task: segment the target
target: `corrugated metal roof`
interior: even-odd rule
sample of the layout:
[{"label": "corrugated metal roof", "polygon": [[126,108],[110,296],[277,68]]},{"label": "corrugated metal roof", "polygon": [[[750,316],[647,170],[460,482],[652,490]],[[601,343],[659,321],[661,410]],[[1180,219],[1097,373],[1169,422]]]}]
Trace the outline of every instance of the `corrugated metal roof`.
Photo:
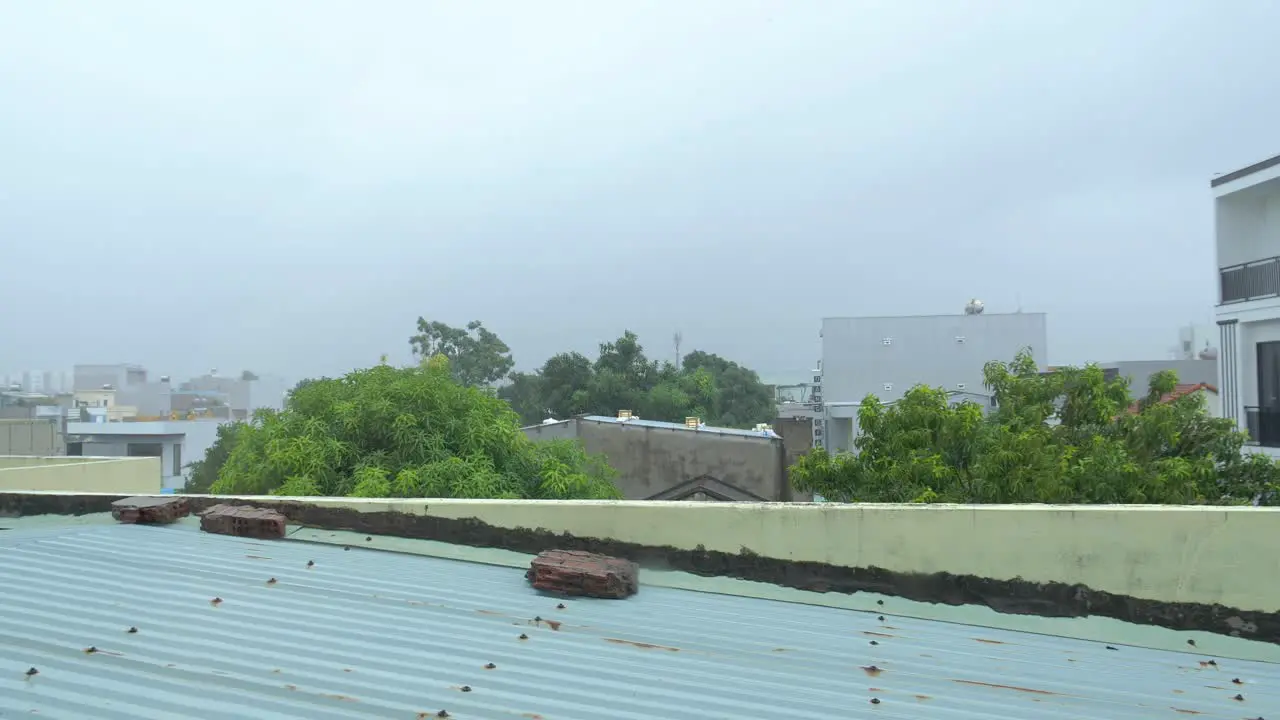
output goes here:
[{"label": "corrugated metal roof", "polygon": [[682,423],[648,420],[633,418],[622,420],[616,417],[591,415],[581,419],[596,422],[642,427],[697,432],[718,433],[716,434],[762,438],[776,438],[777,436],[757,431],[723,427],[703,426],[696,429],[688,427]]},{"label": "corrugated metal roof", "polygon": [[0,531],[0,716],[56,718],[304,718],[308,720],[435,717],[549,720],[709,720],[715,718],[843,719],[848,718],[1117,719],[1270,717],[1280,711],[1280,665],[1212,658],[975,627],[649,586],[628,601],[560,600],[531,591],[518,569],[296,541],[260,541],[203,534],[188,528],[81,524]]}]

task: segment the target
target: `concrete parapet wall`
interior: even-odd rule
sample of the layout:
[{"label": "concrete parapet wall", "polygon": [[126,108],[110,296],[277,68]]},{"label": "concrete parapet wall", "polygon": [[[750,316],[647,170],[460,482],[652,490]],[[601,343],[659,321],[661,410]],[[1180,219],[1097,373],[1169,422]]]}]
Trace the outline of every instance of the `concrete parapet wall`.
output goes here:
[{"label": "concrete parapet wall", "polygon": [[0,456],[0,491],[52,491],[72,493],[156,494],[161,491],[161,466],[159,458],[151,457],[121,458],[65,457],[22,457]]},{"label": "concrete parapet wall", "polygon": [[[222,502],[276,507],[296,525],[311,527],[350,545],[390,537],[533,554],[551,548],[590,550],[627,557],[650,569],[734,579],[736,593],[771,593],[766,587],[789,589],[825,605],[843,597],[866,609],[967,622],[1012,624],[1039,631],[1026,617],[1059,623],[1047,631],[1119,644],[1127,642],[1172,649],[1197,636],[1203,651],[1229,652],[1222,644],[1256,640],[1259,650],[1229,650],[1240,655],[1280,661],[1280,559],[1272,550],[1280,539],[1280,510],[1261,508],[1134,506],[986,506],[745,503],[313,498],[189,496],[193,511]],[[105,513],[112,495],[0,492],[0,515]],[[1157,637],[1125,631],[1125,627],[1192,633]],[[1091,618],[1089,626],[1060,624]]]}]

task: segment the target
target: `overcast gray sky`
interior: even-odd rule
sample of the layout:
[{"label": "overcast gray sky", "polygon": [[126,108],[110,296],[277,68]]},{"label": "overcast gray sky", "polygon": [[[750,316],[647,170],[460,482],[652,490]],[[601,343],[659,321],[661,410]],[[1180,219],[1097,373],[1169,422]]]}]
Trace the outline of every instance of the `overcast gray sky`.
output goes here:
[{"label": "overcast gray sky", "polygon": [[1209,178],[1280,152],[1280,3],[1269,0],[907,0],[495,2],[221,0],[217,2],[0,0],[0,371],[69,368],[74,362],[142,362],[159,375],[246,368],[298,377],[409,357],[407,339],[419,314],[456,324],[479,318],[510,343],[522,368],[564,349],[587,350],[632,328],[655,355],[671,355],[671,336],[751,365],[769,379],[803,379],[816,357],[821,316],[959,312],[969,296],[984,298],[990,311],[1049,312],[1050,358],[1055,363],[1164,357],[1182,323],[1211,321],[1215,279]]}]

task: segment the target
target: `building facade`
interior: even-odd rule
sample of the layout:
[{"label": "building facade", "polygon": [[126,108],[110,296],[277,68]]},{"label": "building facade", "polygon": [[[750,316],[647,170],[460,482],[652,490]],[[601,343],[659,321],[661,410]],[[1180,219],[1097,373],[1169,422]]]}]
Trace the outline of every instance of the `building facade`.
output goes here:
[{"label": "building facade", "polygon": [[1217,177],[1210,181],[1214,202],[1218,297],[1215,318],[1219,327],[1219,390],[1223,416],[1235,420],[1261,450],[1280,457],[1280,155]]},{"label": "building facade", "polygon": [[189,421],[100,422],[68,422],[66,433],[66,454],[73,456],[114,457],[160,457],[161,487],[166,490],[176,490],[184,486],[189,475],[189,463],[203,459],[216,440],[219,420],[193,420]]},{"label": "building facade", "polygon": [[811,399],[812,408],[822,407],[824,446],[835,451],[851,449],[856,432],[857,409],[867,395],[875,395],[882,403],[896,402],[915,385],[923,384],[944,389],[958,397],[990,405],[991,399],[984,386],[983,368],[989,361],[1012,361],[1018,352],[1027,348],[1038,363],[1044,364],[1047,353],[1047,319],[1044,313],[984,313],[980,302],[972,301],[962,314],[888,317],[833,317],[822,320],[822,368],[815,376],[816,399]]},{"label": "building facade", "polygon": [[775,434],[726,428],[692,427],[676,423],[598,416],[584,416],[527,427],[522,430],[533,440],[574,439],[580,440],[588,452],[602,455],[618,473],[617,484],[627,500],[652,500],[746,501],[750,502],[808,500],[792,492],[786,477],[786,455],[782,439]]}]

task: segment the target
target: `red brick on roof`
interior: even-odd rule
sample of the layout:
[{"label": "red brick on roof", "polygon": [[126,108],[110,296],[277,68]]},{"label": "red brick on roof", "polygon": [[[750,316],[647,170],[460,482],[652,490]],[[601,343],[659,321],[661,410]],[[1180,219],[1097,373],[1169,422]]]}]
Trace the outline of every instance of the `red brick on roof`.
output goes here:
[{"label": "red brick on roof", "polygon": [[618,599],[628,597],[638,592],[638,566],[634,563],[624,559],[581,551],[552,550],[541,553],[531,562],[531,566],[526,575],[536,589],[566,595]]},{"label": "red brick on roof", "polygon": [[164,497],[140,496],[121,499],[111,503],[111,512],[113,517],[122,523],[131,524],[168,524],[190,514],[189,505],[184,497]]},{"label": "red brick on roof", "polygon": [[274,510],[254,507],[219,504],[207,509],[201,516],[201,530],[212,533],[266,539],[284,538],[286,530],[286,516]]}]

